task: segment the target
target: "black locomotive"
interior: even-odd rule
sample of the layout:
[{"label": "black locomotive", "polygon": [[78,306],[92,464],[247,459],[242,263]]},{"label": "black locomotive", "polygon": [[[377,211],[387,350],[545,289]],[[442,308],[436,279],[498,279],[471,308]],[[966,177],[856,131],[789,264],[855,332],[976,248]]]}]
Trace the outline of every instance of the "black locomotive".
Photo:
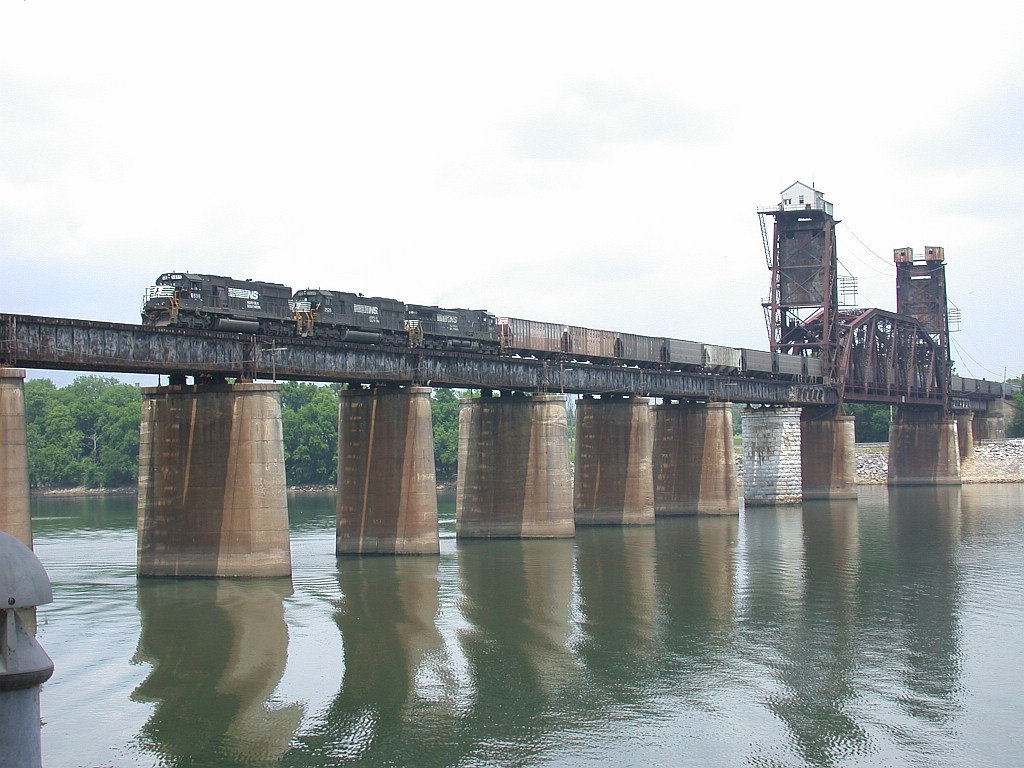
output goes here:
[{"label": "black locomotive", "polygon": [[445,349],[475,350],[496,353],[501,349],[495,317],[484,310],[454,309],[422,305],[407,305],[399,300],[323,289],[305,289],[294,292],[285,285],[178,271],[161,275],[146,292],[142,309],[142,324],[153,326],[171,326],[277,336],[282,335],[321,338],[325,340]]},{"label": "black locomotive", "polygon": [[305,289],[296,292],[292,299],[291,306],[296,325],[295,333],[305,337],[312,336],[334,340],[370,343],[407,344],[408,340],[406,325],[406,309],[403,303],[393,299],[374,297],[369,298],[356,294],[317,289]]},{"label": "black locomotive", "polygon": [[200,329],[258,333],[269,335],[284,335],[293,333],[292,289],[281,284],[239,280],[228,277],[177,272],[161,274],[154,285],[147,289],[142,309],[142,321],[144,325],[161,326],[178,326]]}]

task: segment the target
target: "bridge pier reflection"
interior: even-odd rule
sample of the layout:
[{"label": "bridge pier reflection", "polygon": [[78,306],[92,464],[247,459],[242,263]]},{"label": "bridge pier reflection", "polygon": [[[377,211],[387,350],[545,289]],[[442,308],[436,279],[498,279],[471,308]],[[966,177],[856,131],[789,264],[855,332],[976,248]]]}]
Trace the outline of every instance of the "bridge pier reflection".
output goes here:
[{"label": "bridge pier reflection", "polygon": [[273,696],[286,667],[289,639],[283,600],[293,594],[291,579],[267,579],[252,583],[217,580],[177,580],[153,579],[138,583],[138,604],[141,632],[133,661],[151,666],[146,679],[133,691],[132,700],[151,703],[154,707],[140,734],[139,746],[159,757],[161,764],[250,765],[274,765],[287,751],[306,710],[300,702],[282,703]]},{"label": "bridge pier reflection", "polygon": [[289,576],[291,570],[279,385],[213,383],[144,388],[140,438],[137,564],[139,576]]},{"label": "bridge pier reflection", "polygon": [[29,497],[28,462],[24,399],[25,369],[0,368],[0,530],[13,536],[30,548],[32,543]]}]

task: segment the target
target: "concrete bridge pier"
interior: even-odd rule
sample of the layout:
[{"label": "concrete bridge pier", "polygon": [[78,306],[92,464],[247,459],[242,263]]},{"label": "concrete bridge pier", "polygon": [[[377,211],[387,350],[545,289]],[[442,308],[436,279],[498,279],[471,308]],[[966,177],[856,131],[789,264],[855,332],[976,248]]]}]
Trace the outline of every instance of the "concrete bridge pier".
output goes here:
[{"label": "concrete bridge pier", "polygon": [[0,368],[0,530],[16,538],[31,549],[32,542],[29,497],[29,486],[24,396],[25,369]]},{"label": "concrete bridge pier", "polygon": [[587,396],[576,401],[577,428],[575,474],[573,488],[573,502],[576,525],[618,525],[653,524],[655,515],[652,461],[652,438],[649,399],[644,397],[602,396],[600,400]]},{"label": "concrete bridge pier", "polygon": [[961,484],[959,452],[956,421],[939,408],[917,408],[906,406],[898,406],[890,426],[888,468],[888,485],[957,485]]},{"label": "concrete bridge pier", "polygon": [[461,400],[460,417],[456,523],[457,536],[461,538],[540,538],[573,537],[575,532],[572,493],[569,470],[567,421],[564,395],[511,393],[497,397],[486,396]]},{"label": "concrete bridge pier", "polygon": [[836,407],[806,407],[801,410],[800,427],[801,478],[803,500],[839,499],[857,499],[855,428],[854,417],[838,414]]},{"label": "concrete bridge pier", "polygon": [[262,383],[227,384],[214,382],[190,386],[181,384],[143,389],[140,449],[138,515],[138,572],[139,576],[238,577],[274,577],[290,575],[291,568],[279,385]]},{"label": "concrete bridge pier", "polygon": [[974,442],[973,425],[974,417],[972,412],[958,413],[954,415],[956,425],[959,456],[961,461],[973,457],[974,453]]},{"label": "concrete bridge pier", "polygon": [[1006,425],[1012,423],[1015,416],[1015,408],[1011,401],[1003,399],[998,399],[990,402],[988,411],[975,414],[972,426],[973,437],[977,440],[1006,440]]},{"label": "concrete bridge pier", "polygon": [[653,455],[655,516],[706,514],[739,515],[739,505],[731,404],[717,402],[699,403],[677,402],[653,406],[655,426]]},{"label": "concrete bridge pier", "polygon": [[354,389],[339,392],[339,434],[336,554],[439,554],[438,520],[430,396],[430,387],[383,386],[370,389]]},{"label": "concrete bridge pier", "polygon": [[757,408],[746,408],[742,417],[742,426],[744,461],[744,497],[746,506],[767,506],[797,504],[802,500],[801,417],[799,408],[778,407]]}]

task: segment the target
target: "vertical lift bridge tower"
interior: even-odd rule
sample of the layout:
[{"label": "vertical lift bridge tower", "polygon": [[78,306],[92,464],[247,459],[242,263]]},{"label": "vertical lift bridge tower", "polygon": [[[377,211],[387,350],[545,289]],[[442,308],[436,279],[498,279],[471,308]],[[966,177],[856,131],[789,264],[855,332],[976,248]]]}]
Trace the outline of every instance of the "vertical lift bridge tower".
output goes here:
[{"label": "vertical lift bridge tower", "polygon": [[950,352],[950,324],[945,273],[944,248],[935,246],[925,246],[923,258],[915,257],[912,247],[894,249],[894,260],[897,271],[897,314],[913,317],[934,340],[939,358],[936,362],[945,391],[946,411],[950,410],[952,364]]},{"label": "vertical lift bridge tower", "polygon": [[[825,200],[822,193],[801,182],[796,182],[781,192],[781,201],[777,206],[759,209],[759,217],[771,279],[770,294],[764,305],[771,351],[794,355],[820,356],[826,380],[834,382],[839,377],[836,326],[838,303],[835,227],[832,204]],[[766,220],[770,215],[774,220],[770,240]]]},{"label": "vertical lift bridge tower", "polygon": [[[944,412],[950,413],[950,383],[949,324],[943,248],[926,246],[923,258],[915,256],[911,247],[894,250],[897,273],[897,310],[895,315],[877,310],[839,308],[835,224],[832,204],[825,200],[822,193],[799,181],[782,191],[779,205],[758,210],[771,279],[770,294],[764,305],[771,350],[782,354],[819,356],[826,381],[837,386],[842,396],[850,386],[857,388],[858,398],[890,400],[895,396],[939,392]],[[771,237],[765,220],[773,218]]]}]

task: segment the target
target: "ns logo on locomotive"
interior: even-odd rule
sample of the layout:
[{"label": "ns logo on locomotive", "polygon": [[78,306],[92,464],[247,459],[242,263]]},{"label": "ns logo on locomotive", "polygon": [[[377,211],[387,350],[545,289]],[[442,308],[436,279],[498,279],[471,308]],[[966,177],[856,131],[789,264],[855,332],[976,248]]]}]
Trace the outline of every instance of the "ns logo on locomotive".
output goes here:
[{"label": "ns logo on locomotive", "polygon": [[293,290],[285,285],[186,272],[171,272],[161,275],[146,292],[142,309],[142,324],[280,336],[310,337],[329,341],[438,349],[453,349],[565,361],[725,373],[741,371],[752,375],[810,381],[821,380],[822,367],[820,358],[750,350],[661,337],[652,337],[509,317],[498,317],[485,310],[460,309],[404,303],[398,300],[323,289]]}]

